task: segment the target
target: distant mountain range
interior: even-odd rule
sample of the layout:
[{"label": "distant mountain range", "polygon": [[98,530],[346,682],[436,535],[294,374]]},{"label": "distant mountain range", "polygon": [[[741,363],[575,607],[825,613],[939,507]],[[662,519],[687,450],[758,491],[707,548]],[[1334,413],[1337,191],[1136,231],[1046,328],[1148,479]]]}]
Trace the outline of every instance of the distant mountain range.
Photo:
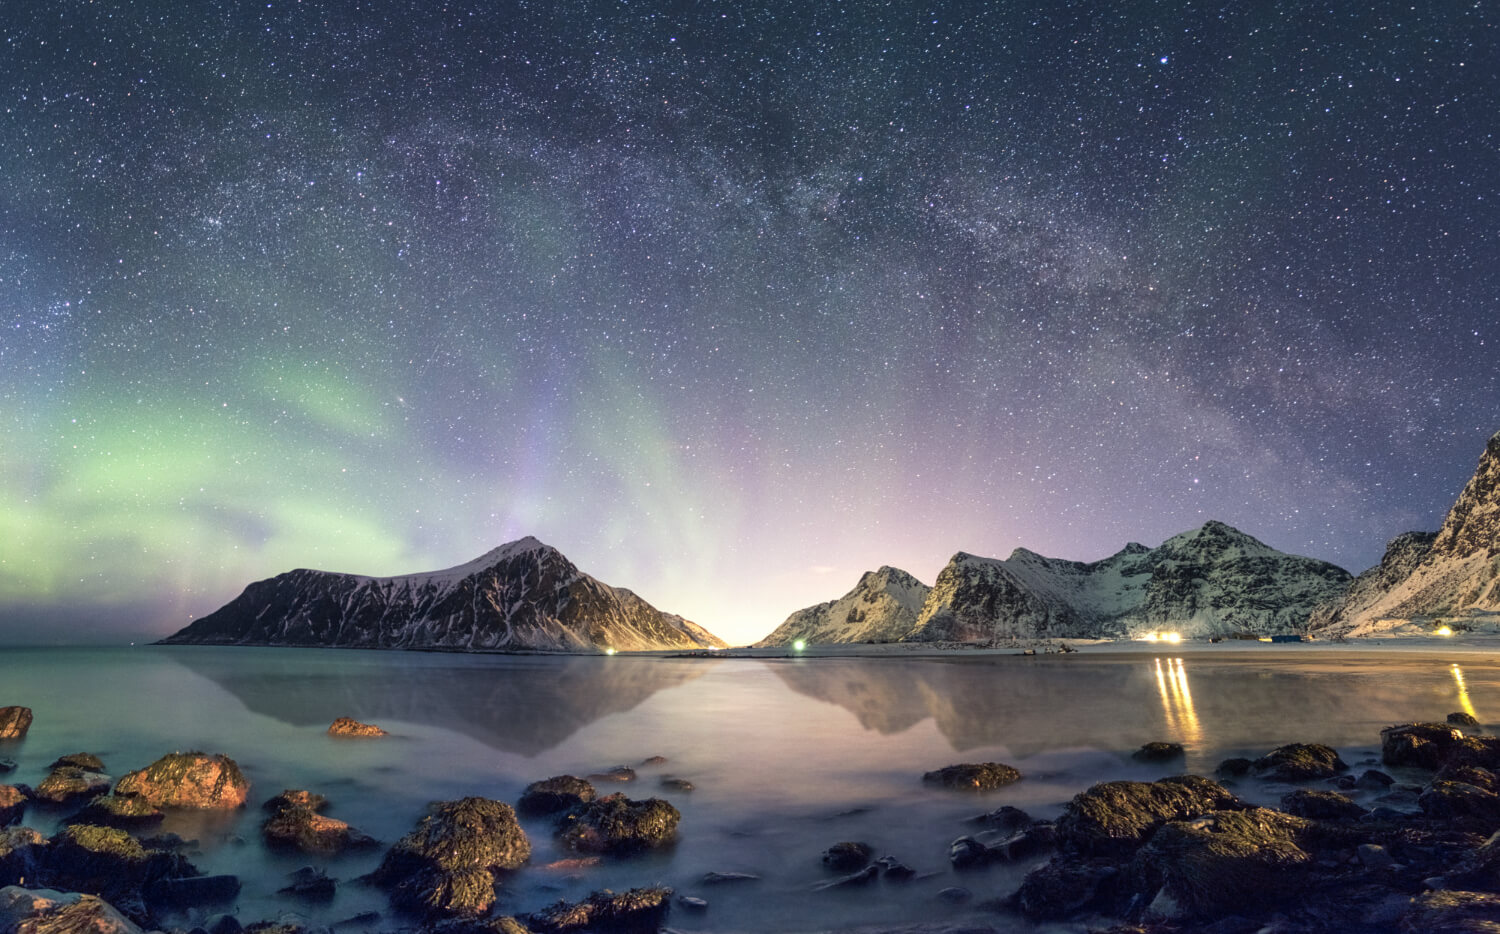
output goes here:
[{"label": "distant mountain range", "polygon": [[468,650],[631,650],[720,648],[726,643],[693,622],[660,611],[629,590],[608,586],[579,570],[557,550],[529,537],[501,546],[468,563],[441,571],[385,578],[300,569],[249,585],[239,598],[161,641],[168,644],[224,644]]}]

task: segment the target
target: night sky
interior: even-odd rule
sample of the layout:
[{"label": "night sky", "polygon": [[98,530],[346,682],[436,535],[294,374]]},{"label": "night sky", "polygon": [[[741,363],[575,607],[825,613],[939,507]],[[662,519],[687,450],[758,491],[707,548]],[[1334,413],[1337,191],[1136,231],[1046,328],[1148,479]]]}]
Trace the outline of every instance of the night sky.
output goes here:
[{"label": "night sky", "polygon": [[587,570],[739,643],[761,637],[794,609],[843,594],[866,569],[892,563],[930,583],[955,550],[1004,558],[1015,546],[1085,561],[1221,519],[1279,548],[1364,570],[1398,532],[1438,526],[1500,422],[1500,17],[1494,3],[1326,4],[699,2],[5,0],[0,18],[0,637],[48,641],[168,632],[219,606],[252,581],[299,566],[388,575],[450,566],[532,533]]}]

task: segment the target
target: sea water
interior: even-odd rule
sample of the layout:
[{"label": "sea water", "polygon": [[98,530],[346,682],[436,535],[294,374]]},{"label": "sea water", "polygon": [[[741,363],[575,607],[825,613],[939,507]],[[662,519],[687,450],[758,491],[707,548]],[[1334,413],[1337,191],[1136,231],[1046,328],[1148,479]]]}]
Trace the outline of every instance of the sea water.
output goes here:
[{"label": "sea water", "polygon": [[[1050,819],[1075,794],[1101,779],[1152,779],[1185,771],[1209,774],[1228,756],[1254,757],[1292,741],[1328,743],[1357,769],[1377,765],[1380,728],[1464,711],[1500,723],[1500,666],[1487,653],[1392,653],[1301,648],[1108,652],[1031,656],[689,658],[507,656],[341,650],[145,646],[124,649],[0,649],[0,705],[29,705],[36,717],[27,739],[0,747],[19,767],[0,781],[38,784],[55,758],[75,751],[96,753],[115,777],[173,751],[221,752],[237,761],[252,783],[249,807],[229,814],[171,814],[163,829],[194,841],[188,856],[203,872],[239,875],[243,892],[230,908],[245,924],[291,911],[326,925],[374,911],[382,918],[340,930],[390,930],[409,923],[391,914],[383,893],[356,880],[377,865],[384,848],[332,858],[268,852],[260,841],[261,802],[290,787],[311,790],[329,798],[327,813],[389,844],[414,827],[431,802],[476,795],[514,803],[527,783],[559,774],[588,775],[622,764],[636,768],[636,782],[599,789],[668,798],[682,813],[678,842],[664,851],[583,868],[546,868],[569,855],[555,843],[548,818],[522,820],[535,848],[529,866],[505,879],[499,909],[519,914],[596,891],[660,884],[711,903],[701,915],[674,907],[669,924],[680,930],[798,931],[962,918],[1018,886],[1026,864],[957,873],[946,860],[950,841],[980,828],[969,819],[1005,804]],[[833,876],[819,864],[822,851],[840,841],[862,841],[918,870],[914,881],[818,891]],[[1023,781],[981,796],[923,786],[921,773],[957,762],[1003,761],[1023,771]],[[293,870],[316,865],[340,881],[332,901],[308,902],[277,894]],[[1187,760],[1153,767],[1131,761],[1130,752],[1157,739],[1184,744]],[[325,729],[339,715],[379,724],[392,735],[379,739],[335,739]],[[1246,780],[1235,790],[1256,803],[1272,804],[1290,788]],[[759,880],[711,886],[700,882],[707,871],[753,873]],[[50,834],[59,815],[32,808],[24,822]],[[1014,916],[987,914],[991,925],[1037,930]],[[973,892],[972,901],[955,904],[938,893],[955,885]],[[692,792],[663,790],[666,775],[690,780]],[[172,920],[184,926],[204,920],[201,909]]]}]

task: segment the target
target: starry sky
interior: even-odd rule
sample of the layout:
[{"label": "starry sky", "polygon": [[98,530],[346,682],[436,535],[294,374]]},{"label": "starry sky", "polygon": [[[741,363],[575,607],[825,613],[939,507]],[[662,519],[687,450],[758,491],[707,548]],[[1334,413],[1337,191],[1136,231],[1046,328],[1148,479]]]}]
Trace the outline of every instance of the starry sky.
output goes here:
[{"label": "starry sky", "polygon": [[712,0],[6,0],[0,14],[0,639],[46,641],[163,635],[218,607],[251,581],[300,566],[385,575],[448,567],[531,533],[588,571],[740,643],[761,637],[794,609],[842,595],[866,570],[891,563],[929,582],[956,550],[1003,558],[1016,546],[1087,561],[1221,519],[1279,548],[1364,570],[1398,532],[1438,526],[1500,422],[1500,16],[1495,4],[1121,3]]}]

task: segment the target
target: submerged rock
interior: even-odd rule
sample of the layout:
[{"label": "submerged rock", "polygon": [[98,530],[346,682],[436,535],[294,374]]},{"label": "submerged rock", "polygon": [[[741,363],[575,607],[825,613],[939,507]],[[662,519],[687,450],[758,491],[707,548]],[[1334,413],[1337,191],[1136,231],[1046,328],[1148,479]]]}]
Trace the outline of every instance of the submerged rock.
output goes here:
[{"label": "submerged rock", "polygon": [[137,795],[158,807],[193,809],[233,809],[244,805],[250,785],[235,762],[225,755],[192,752],[167,754],[145,769],[128,773],[116,784],[115,792],[119,795]]},{"label": "submerged rock", "polygon": [[717,884],[756,881],[760,879],[759,875],[753,873],[729,871],[730,872],[708,871],[701,879],[702,884]]},{"label": "submerged rock", "polygon": [[1312,857],[1297,844],[1297,835],[1307,827],[1304,820],[1262,807],[1244,810],[1217,812],[1192,821],[1173,821],[1164,825],[1141,850],[1134,864],[1146,880],[1146,891],[1160,887],[1148,913],[1167,918],[1215,918],[1246,909],[1264,909],[1268,902],[1285,900],[1299,893],[1309,878],[1298,871],[1311,862]]},{"label": "submerged rock", "polygon": [[681,777],[662,777],[659,781],[659,786],[665,790],[674,791],[685,793],[695,791],[695,785],[690,781]]},{"label": "submerged rock", "polygon": [[1464,782],[1434,780],[1418,799],[1418,804],[1427,817],[1448,822],[1478,832],[1490,832],[1500,825],[1500,795]]},{"label": "submerged rock", "polygon": [[55,804],[65,804],[108,791],[112,782],[111,777],[102,773],[89,771],[76,766],[62,766],[52,770],[36,789],[36,798]]},{"label": "submerged rock", "polygon": [[1367,813],[1364,808],[1345,795],[1332,791],[1301,789],[1283,796],[1280,803],[1282,811],[1297,817],[1325,820],[1347,820],[1360,818]]},{"label": "submerged rock", "polygon": [[652,934],[659,930],[668,913],[673,892],[670,888],[658,887],[639,888],[616,894],[608,890],[592,893],[586,900],[576,903],[561,901],[526,918],[527,926],[536,934],[573,934],[585,931],[605,931],[622,934]]},{"label": "submerged rock", "polygon": [[305,865],[289,875],[290,883],[278,890],[278,894],[285,894],[313,900],[330,900],[336,892],[336,881],[330,877],[321,869]]},{"label": "submerged rock", "polygon": [[589,782],[571,775],[560,775],[532,783],[527,786],[517,804],[517,809],[520,813],[530,815],[548,814],[571,809],[595,800],[597,794],[593,785]]},{"label": "submerged rock", "polygon": [[862,842],[839,842],[824,851],[821,858],[824,865],[837,872],[849,872],[863,868],[871,862],[874,852],[872,847]]},{"label": "submerged rock", "polygon": [[13,759],[0,758],[0,774],[11,772],[15,770],[17,766]]},{"label": "submerged rock", "polygon": [[1450,712],[1446,717],[1447,724],[1458,726],[1477,727],[1481,725],[1480,721],[1473,715],[1462,711]]},{"label": "submerged rock", "polygon": [[927,783],[958,790],[990,790],[1018,781],[1023,777],[1020,771],[1009,765],[993,763],[981,763],[959,764],[924,773],[922,780]]},{"label": "submerged rock", "polygon": [[22,932],[26,934],[141,934],[142,929],[98,896],[73,892],[61,892],[49,889],[26,889],[11,885],[0,889],[0,930]]},{"label": "submerged rock", "polygon": [[1463,891],[1436,891],[1422,894],[1412,900],[1410,908],[1400,917],[1400,931],[1404,934],[1490,934],[1500,929],[1500,895],[1488,893]]},{"label": "submerged rock", "polygon": [[275,814],[290,808],[306,808],[316,811],[321,811],[327,804],[327,798],[322,795],[305,790],[295,789],[287,789],[269,799],[262,805],[262,809],[268,813]]},{"label": "submerged rock", "polygon": [[12,785],[0,785],[0,827],[5,827],[11,824],[19,822],[24,812],[27,800],[27,796],[18,788]]},{"label": "submerged rock", "polygon": [[1163,742],[1148,742],[1133,753],[1131,758],[1137,761],[1145,763],[1159,763],[1170,762],[1185,757],[1185,750],[1181,743]]},{"label": "submerged rock", "polygon": [[283,809],[262,823],[262,835],[268,846],[273,848],[292,849],[311,854],[334,855],[350,850],[377,846],[379,842],[343,821],[321,815],[308,806],[292,806]]},{"label": "submerged rock", "polygon": [[588,781],[598,783],[623,783],[634,782],[637,778],[637,774],[631,767],[620,765],[601,772],[589,774]]},{"label": "submerged rock", "polygon": [[31,709],[23,706],[0,707],[0,740],[19,740],[25,737],[33,721],[33,714]]},{"label": "submerged rock", "polygon": [[627,799],[623,793],[616,793],[575,808],[563,817],[559,824],[558,834],[565,845],[577,851],[621,854],[662,846],[675,838],[680,813],[668,802],[655,798],[640,800]]},{"label": "submerged rock", "polygon": [[56,769],[64,767],[74,767],[93,772],[104,772],[104,765],[102,759],[96,755],[88,753],[80,752],[59,757],[49,765],[49,769]]},{"label": "submerged rock", "polygon": [[388,735],[387,731],[375,725],[363,723],[349,717],[339,717],[329,726],[327,733],[332,736],[366,738],[371,737],[379,737]]},{"label": "submerged rock", "polygon": [[1461,731],[1449,725],[1432,723],[1414,723],[1385,728],[1381,731],[1382,763],[1391,766],[1414,766],[1435,771],[1443,766],[1456,750],[1464,737]]},{"label": "submerged rock", "polygon": [[1251,768],[1260,777],[1276,781],[1293,782],[1329,778],[1348,769],[1348,765],[1341,760],[1335,750],[1323,744],[1292,743],[1278,747],[1255,761]]},{"label": "submerged rock", "polygon": [[70,823],[92,824],[131,830],[137,830],[160,823],[164,818],[163,812],[142,798],[130,795],[110,795],[97,796],[77,814],[69,819]]},{"label": "submerged rock", "polygon": [[812,887],[814,891],[825,891],[831,889],[864,885],[876,879],[879,874],[879,867],[871,863],[859,870],[834,879],[817,883]]},{"label": "submerged rock", "polygon": [[428,915],[477,915],[489,910],[495,899],[496,872],[517,869],[530,857],[531,845],[509,805],[488,799],[471,797],[439,804],[413,830],[394,845],[370,879],[389,890],[392,903],[408,911]]},{"label": "submerged rock", "polygon": [[1194,775],[1184,775],[1150,783],[1122,781],[1100,783],[1074,797],[1067,805],[1055,825],[1059,844],[1070,850],[1089,855],[1111,855],[1128,854],[1144,843],[1157,828],[1169,821],[1196,817],[1210,812],[1244,807],[1236,796],[1212,780]]}]

